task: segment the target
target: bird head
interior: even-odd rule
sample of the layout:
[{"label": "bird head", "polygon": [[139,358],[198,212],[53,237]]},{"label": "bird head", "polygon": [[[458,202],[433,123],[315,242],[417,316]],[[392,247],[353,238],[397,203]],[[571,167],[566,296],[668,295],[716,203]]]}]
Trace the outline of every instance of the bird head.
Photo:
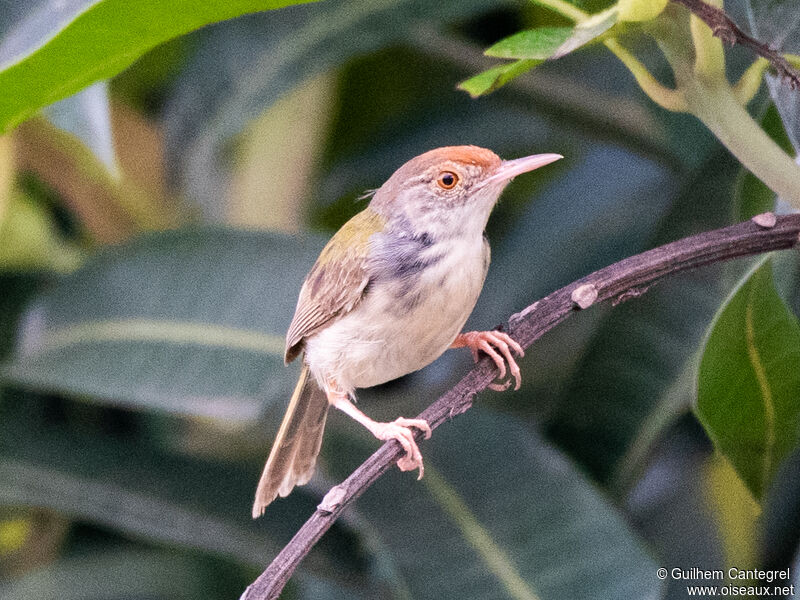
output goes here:
[{"label": "bird head", "polygon": [[474,146],[450,146],[429,151],[410,160],[398,169],[375,194],[370,206],[387,219],[399,218],[419,227],[483,233],[491,211],[504,189],[515,176],[533,170],[562,158],[560,154],[540,154],[512,160],[503,160],[490,150]]}]

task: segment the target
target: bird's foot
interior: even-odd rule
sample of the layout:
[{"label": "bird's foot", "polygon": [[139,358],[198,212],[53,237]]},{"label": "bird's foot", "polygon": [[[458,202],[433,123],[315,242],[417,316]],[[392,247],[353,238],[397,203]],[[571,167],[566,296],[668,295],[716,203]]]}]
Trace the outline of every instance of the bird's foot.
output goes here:
[{"label": "bird's foot", "polygon": [[431,429],[426,420],[418,419],[409,419],[401,417],[392,422],[386,423],[373,422],[369,427],[372,433],[380,440],[386,440],[395,439],[400,443],[405,451],[405,455],[396,462],[401,471],[408,471],[419,468],[419,479],[423,478],[424,470],[422,456],[416,443],[411,427],[414,427],[424,432],[426,440],[431,437]]},{"label": "bird's foot", "polygon": [[[499,331],[475,331],[459,334],[456,338],[451,347],[455,348],[464,347],[469,348],[475,361],[479,361],[479,351],[486,353],[495,363],[499,372],[498,376],[501,380],[507,374],[506,363],[508,364],[508,369],[515,382],[515,390],[519,390],[521,383],[521,375],[519,367],[511,351],[520,356],[524,356],[524,351],[518,343],[506,333]],[[503,384],[489,384],[490,389],[502,391],[508,388],[510,381]]]}]

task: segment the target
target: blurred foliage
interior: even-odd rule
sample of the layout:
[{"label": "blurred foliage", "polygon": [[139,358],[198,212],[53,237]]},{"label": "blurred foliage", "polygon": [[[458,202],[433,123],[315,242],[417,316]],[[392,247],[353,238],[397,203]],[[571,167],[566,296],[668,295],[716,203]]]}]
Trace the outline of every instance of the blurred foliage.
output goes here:
[{"label": "blurred foliage", "polygon": [[[219,20],[292,2],[253,1],[185,3],[38,0],[0,4],[0,171],[0,596],[4,598],[236,598],[314,509],[322,495],[377,447],[370,435],[345,416],[331,415],[318,471],[309,485],[274,503],[259,522],[248,518],[253,490],[297,371],[282,365],[283,338],[301,281],[328,235],[366,204],[359,196],[382,183],[404,160],[433,147],[466,142],[490,147],[506,159],[537,152],[560,152],[566,160],[511,184],[488,224],[494,258],[483,294],[468,326],[489,329],[538,298],[594,269],[674,239],[751,217],[776,206],[776,196],[751,163],[749,171],[716,140],[728,123],[657,107],[635,64],[620,60],[619,42],[667,86],[680,79],[671,69],[705,39],[701,29],[677,42],[658,27],[689,27],[685,12],[667,1],[512,1],[335,0]],[[428,470],[422,482],[391,469],[316,546],[286,589],[286,598],[686,598],[685,585],[656,578],[656,568],[796,568],[800,535],[800,477],[797,313],[800,307],[800,261],[795,253],[777,253],[758,269],[756,259],[709,267],[673,278],[624,305],[583,311],[540,340],[523,359],[524,386],[517,394],[481,394],[473,411],[440,429],[422,448]],[[767,73],[768,86],[757,88],[764,71],[747,52],[726,51],[727,74],[746,79],[752,126],[791,155],[797,150],[800,96]],[[416,414],[470,367],[469,353],[453,351],[418,373],[358,395],[364,410],[378,420]],[[764,41],[800,54],[800,35],[791,2],[729,1],[725,7]],[[766,381],[776,428],[764,428]],[[471,92],[498,90],[475,100],[455,87],[467,79]],[[668,39],[666,60],[650,34]],[[575,9],[597,16],[575,24]],[[49,102],[67,98],[12,128]]]}]

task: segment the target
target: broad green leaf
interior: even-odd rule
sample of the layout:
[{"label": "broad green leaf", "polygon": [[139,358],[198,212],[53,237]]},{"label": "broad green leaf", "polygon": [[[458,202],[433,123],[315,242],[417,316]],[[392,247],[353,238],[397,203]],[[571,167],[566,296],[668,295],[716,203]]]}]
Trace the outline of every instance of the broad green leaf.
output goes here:
[{"label": "broad green leaf", "polygon": [[761,502],[779,464],[797,444],[800,412],[800,326],[796,318],[788,309],[774,288],[771,261],[766,260],[744,280],[718,312],[709,330],[698,374],[698,395],[696,412],[717,449],[727,458],[757,500]]},{"label": "broad green leaf", "polygon": [[[33,397],[6,393],[0,405],[0,504],[45,508],[81,521],[86,521],[143,540],[198,550],[249,565],[261,567],[273,557],[313,510],[318,500],[304,489],[296,490],[291,501],[276,501],[260,520],[252,520],[250,507],[261,464],[204,459],[172,454],[131,436],[103,434],[86,426],[78,427],[43,414],[47,408]],[[343,554],[324,545],[304,563],[314,574],[337,581],[336,566],[344,558],[353,560],[352,531],[340,525],[331,532],[336,543],[352,543]]]},{"label": "broad green leaf", "polygon": [[328,579],[323,579],[312,576],[302,570],[302,564],[296,576],[292,578],[282,596],[300,600],[372,600],[373,598],[408,600],[401,592],[396,594],[389,591],[385,586],[374,589],[368,589],[362,595],[353,589],[352,583],[348,584],[346,581],[335,583]]},{"label": "broad green leaf", "polygon": [[278,410],[293,388],[296,369],[283,367],[284,332],[293,314],[297,291],[321,247],[321,240],[280,235],[217,230],[185,230],[143,236],[130,243],[101,252],[41,297],[27,311],[14,357],[5,369],[6,379],[31,388],[83,396],[122,405],[245,422],[255,419],[267,409]]},{"label": "broad green leaf", "polygon": [[227,2],[208,2],[141,0],[137,2],[122,0],[72,0],[68,3],[50,0],[37,5],[21,18],[0,43],[0,88],[3,92],[0,102],[0,132],[8,130],[30,116],[41,107],[63,98],[94,82],[115,75],[156,45],[214,22],[233,18],[243,14],[266,10],[297,3],[293,0],[231,0]]},{"label": "broad green leaf", "polygon": [[500,58],[521,59],[532,59],[545,60],[551,57],[556,50],[569,38],[573,31],[572,27],[543,27],[536,29],[523,31],[506,38],[494,44],[485,51],[486,55]]},{"label": "broad green leaf", "polygon": [[43,568],[36,569],[10,582],[4,582],[2,588],[4,600],[88,600],[96,599],[113,600],[128,600],[132,598],[147,598],[151,600],[193,600],[200,598],[212,600],[230,598],[231,586],[220,585],[226,576],[218,567],[216,572],[209,568],[208,562],[188,555],[162,550],[116,550],[112,549],[68,558],[53,562]]},{"label": "broad green leaf", "polygon": [[654,19],[664,10],[669,0],[618,0],[617,5],[620,21],[646,21]]},{"label": "broad green leaf", "polygon": [[[661,583],[653,576],[656,566],[622,517],[608,503],[563,456],[518,421],[475,406],[469,413],[439,428],[421,448],[425,461],[425,476],[419,481],[393,468],[357,501],[356,507],[371,526],[404,579],[411,597],[427,598],[556,600],[658,598]],[[338,457],[336,468],[344,475],[343,457],[361,458],[365,452],[341,436],[333,438],[329,453]]]},{"label": "broad green leaf", "polygon": [[[311,195],[311,209],[338,215],[335,223],[355,207],[351,199],[381,184],[403,161],[424,150],[450,143],[478,143],[508,157],[555,145],[573,155],[599,138],[611,139],[629,149],[674,161],[676,152],[695,160],[707,154],[712,137],[697,121],[684,121],[669,150],[664,144],[673,127],[662,121],[675,115],[651,109],[635,91],[639,89],[611,53],[586,53],[562,65],[555,85],[535,78],[488,102],[471,102],[468,95],[455,93],[452,86],[464,75],[462,57],[454,58],[450,48],[465,46],[464,58],[478,50],[443,26],[451,19],[459,21],[495,4],[450,1],[441,3],[404,1],[382,10],[383,3],[364,4],[329,2],[289,9],[266,15],[253,15],[205,29],[186,41],[196,43],[197,51],[169,95],[163,116],[172,178],[188,198],[200,204],[207,219],[222,220],[230,213],[219,199],[232,197],[230,181],[242,138],[231,137],[250,130],[248,123],[276,100],[323,68],[340,67],[349,84],[339,88],[331,130],[316,172],[321,176]],[[378,27],[385,21],[410,28],[402,45],[364,55],[372,48],[391,42],[392,30]],[[325,38],[306,37],[311,23],[301,17],[305,14],[325,11]],[[364,34],[334,29],[347,7]],[[282,49],[299,35],[304,48],[296,55],[284,55]],[[415,14],[442,25],[421,35]],[[486,122],[509,123],[501,127],[486,127]],[[552,126],[558,132],[543,133]],[[275,152],[285,154],[282,145]]]},{"label": "broad green leaf", "polygon": [[495,91],[510,81],[544,61],[541,60],[518,60],[513,62],[493,67],[458,84],[458,88],[467,92],[474,98]]}]

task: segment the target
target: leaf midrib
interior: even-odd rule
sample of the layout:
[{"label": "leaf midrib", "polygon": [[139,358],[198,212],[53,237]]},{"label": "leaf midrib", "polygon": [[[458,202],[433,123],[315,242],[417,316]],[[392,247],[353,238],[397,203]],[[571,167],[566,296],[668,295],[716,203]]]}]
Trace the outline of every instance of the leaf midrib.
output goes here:
[{"label": "leaf midrib", "polygon": [[195,345],[240,350],[264,354],[282,356],[284,348],[284,337],[251,330],[195,321],[144,319],[128,319],[87,321],[47,331],[43,337],[31,343],[23,343],[25,354],[38,354],[63,350],[73,346],[107,342],[123,342],[138,341],[167,343],[179,345]]},{"label": "leaf midrib", "polygon": [[762,472],[761,476],[762,490],[766,489],[769,479],[775,442],[775,409],[773,395],[759,351],[756,344],[754,323],[753,316],[754,286],[751,285],[745,309],[745,327],[746,343],[749,361],[754,372],[761,394],[763,402],[765,423],[764,428],[765,441],[764,446],[764,455],[762,461]]},{"label": "leaf midrib", "polygon": [[514,600],[540,600],[536,593],[532,590],[520,574],[508,554],[493,540],[491,535],[479,521],[456,490],[428,463],[426,467],[426,476],[423,480],[427,487],[441,507],[460,531],[466,541],[472,546],[486,566],[498,579]]}]

